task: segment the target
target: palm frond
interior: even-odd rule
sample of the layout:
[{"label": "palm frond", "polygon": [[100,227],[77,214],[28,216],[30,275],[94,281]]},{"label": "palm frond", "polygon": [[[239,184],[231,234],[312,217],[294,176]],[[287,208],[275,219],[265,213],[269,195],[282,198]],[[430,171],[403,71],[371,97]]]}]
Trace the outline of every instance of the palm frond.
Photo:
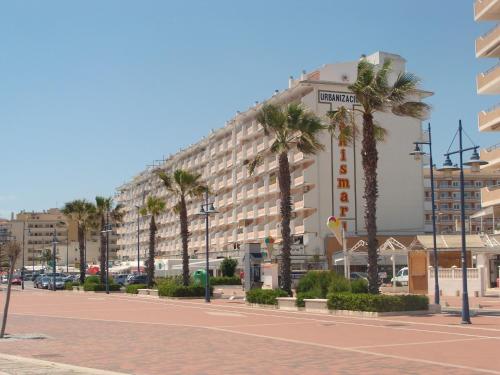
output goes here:
[{"label": "palm frond", "polygon": [[409,93],[416,89],[420,81],[418,77],[411,73],[405,72],[399,74],[395,81],[387,98],[390,103],[394,105],[400,104],[405,101]]},{"label": "palm frond", "polygon": [[249,175],[253,175],[253,174],[258,166],[262,165],[263,161],[263,157],[261,154],[257,154],[253,159],[248,159],[243,162],[243,165],[246,165]]},{"label": "palm frond", "polygon": [[377,124],[374,124],[373,132],[375,140],[378,142],[382,142],[386,140],[388,133],[386,129],[381,126]]}]

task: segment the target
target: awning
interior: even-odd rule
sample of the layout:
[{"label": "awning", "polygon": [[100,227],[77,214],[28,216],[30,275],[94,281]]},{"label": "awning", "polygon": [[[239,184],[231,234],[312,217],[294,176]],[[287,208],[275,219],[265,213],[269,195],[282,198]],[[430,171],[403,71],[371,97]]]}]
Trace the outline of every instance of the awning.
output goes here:
[{"label": "awning", "polygon": [[469,217],[472,219],[476,219],[493,217],[494,216],[500,218],[500,205],[496,206],[493,206],[482,209]]},{"label": "awning", "polygon": [[[462,240],[460,234],[456,235],[436,235],[436,248],[441,249],[460,249],[462,245]],[[411,249],[416,250],[420,248],[426,249],[433,249],[433,235],[418,235],[416,241],[410,245]],[[470,248],[477,249],[485,248],[486,246],[484,242],[479,235],[466,235],[466,246],[469,250]]]}]

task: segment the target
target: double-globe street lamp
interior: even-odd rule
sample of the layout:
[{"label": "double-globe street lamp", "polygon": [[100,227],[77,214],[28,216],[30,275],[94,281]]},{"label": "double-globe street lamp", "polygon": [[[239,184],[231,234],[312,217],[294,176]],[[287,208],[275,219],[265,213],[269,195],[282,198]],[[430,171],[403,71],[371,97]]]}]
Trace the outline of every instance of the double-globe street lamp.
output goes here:
[{"label": "double-globe street lamp", "polygon": [[206,231],[205,235],[206,245],[206,265],[205,286],[205,302],[209,303],[210,301],[209,265],[209,215],[219,213],[214,207],[214,202],[209,202],[208,189],[205,193],[205,203],[201,204],[199,215],[205,216],[205,227]]},{"label": "double-globe street lamp", "polygon": [[428,135],[428,141],[418,141],[414,142],[416,148],[409,154],[414,156],[415,160],[419,160],[423,156],[428,154],[420,148],[426,144],[429,148],[430,176],[431,181],[431,193],[432,215],[432,223],[433,245],[434,274],[435,283],[434,284],[434,303],[439,305],[440,301],[440,293],[438,277],[438,257],[436,241],[436,215],[435,196],[434,175],[433,171],[434,165],[433,166],[432,145],[431,126],[429,122],[427,131]]},{"label": "double-globe street lamp", "polygon": [[[105,262],[106,260],[105,267],[106,267],[105,276],[106,294],[109,294],[109,233],[112,232],[112,225],[109,221],[109,212],[107,212],[106,219],[106,223],[103,230],[101,231],[102,235],[106,234],[106,243]],[[100,271],[103,272],[103,270]]]},{"label": "double-globe street lamp", "polygon": [[25,234],[27,230],[28,232],[28,234],[31,235],[31,231],[30,228],[26,228],[25,226],[26,222],[24,220],[23,222],[23,237],[22,256],[21,276],[21,286],[23,291],[24,289],[24,280],[25,260]]},{"label": "double-globe street lamp", "polygon": [[55,293],[56,290],[56,247],[59,242],[57,239],[57,228],[60,226],[66,226],[66,223],[62,221],[58,222],[58,223],[54,224],[53,236],[52,245],[53,246],[52,251],[53,272],[52,276],[52,288]]},{"label": "double-globe street lamp", "polygon": [[[471,167],[471,172],[480,172],[480,166],[488,164],[488,162],[481,160],[477,151],[479,147],[475,145],[465,148],[463,146],[463,130],[461,120],[459,120],[458,130],[453,139],[452,144],[458,134],[459,139],[459,149],[454,151],[448,150],[444,155],[446,158],[442,168],[437,170],[451,173],[458,170],[460,171],[460,208],[461,230],[461,255],[462,277],[462,313],[461,311],[462,324],[471,324],[469,308],[467,277],[466,244],[465,221],[465,194],[464,190],[465,186],[464,181],[464,165]],[[459,154],[459,166],[452,164],[450,157],[450,155]],[[463,153],[468,151],[474,151],[468,162],[463,162]],[[471,139],[467,136],[472,143]]]}]

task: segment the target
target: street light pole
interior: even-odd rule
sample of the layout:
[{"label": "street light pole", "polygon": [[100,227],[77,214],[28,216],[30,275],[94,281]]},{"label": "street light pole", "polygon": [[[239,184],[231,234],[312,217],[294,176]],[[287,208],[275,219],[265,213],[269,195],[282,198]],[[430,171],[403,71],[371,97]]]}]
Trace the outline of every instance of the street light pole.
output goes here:
[{"label": "street light pole", "polygon": [[56,233],[57,235],[56,229],[57,231],[56,227],[54,227],[53,236],[53,240],[52,245],[53,243],[53,290],[55,293],[56,289],[56,248],[57,240]]},{"label": "street light pole", "polygon": [[205,227],[206,231],[205,235],[206,245],[206,263],[205,292],[205,302],[208,303],[210,302],[210,293],[209,270],[209,215],[217,213],[214,207],[213,203],[209,203],[208,188],[205,193],[205,203],[201,205],[199,215],[205,216]]},{"label": "street light pole", "polygon": [[140,206],[135,206],[137,210],[137,274],[141,275],[140,274]]},{"label": "street light pole", "polygon": [[429,145],[430,168],[431,190],[432,218],[433,249],[434,273],[434,277],[435,281],[434,286],[434,303],[438,305],[440,304],[440,296],[438,263],[438,259],[436,235],[436,217],[434,176],[434,170],[432,148],[431,123],[428,123],[428,141],[414,142],[415,146],[415,150],[409,155],[412,155],[417,159],[422,155],[426,153],[420,150],[419,145]]},{"label": "street light pole", "polygon": [[22,254],[22,258],[21,277],[21,282],[22,290],[24,290],[24,280],[25,256],[25,230],[26,232],[25,225],[26,221],[23,221],[23,241]]}]

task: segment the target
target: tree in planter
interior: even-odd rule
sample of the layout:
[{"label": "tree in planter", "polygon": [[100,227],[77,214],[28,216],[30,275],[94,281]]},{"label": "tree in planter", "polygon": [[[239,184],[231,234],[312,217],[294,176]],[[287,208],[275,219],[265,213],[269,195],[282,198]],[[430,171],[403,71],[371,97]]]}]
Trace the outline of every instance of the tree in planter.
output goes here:
[{"label": "tree in planter", "polygon": [[291,241],[290,221],[292,212],[290,164],[288,158],[288,153],[295,149],[305,154],[314,154],[325,147],[318,140],[321,131],[325,129],[319,118],[299,104],[293,103],[284,108],[269,104],[264,105],[257,116],[257,120],[262,126],[265,134],[274,137],[270,149],[265,151],[252,160],[247,161],[249,171],[252,175],[254,170],[262,161],[264,156],[269,153],[278,155],[279,163],[278,177],[280,193],[280,211],[281,217],[282,257],[281,274],[282,288],[291,294],[291,261],[290,257]]},{"label": "tree in planter", "polygon": [[179,214],[182,245],[183,282],[185,286],[189,285],[190,280],[189,269],[188,243],[189,237],[189,233],[186,202],[186,198],[197,198],[202,197],[203,193],[209,188],[200,181],[201,175],[197,173],[192,173],[185,170],[179,169],[174,171],[173,175],[169,175],[162,171],[157,171],[157,175],[162,181],[168,192],[174,196],[177,201],[174,207],[174,212]]},{"label": "tree in planter", "polygon": [[100,278],[101,284],[105,284],[106,254],[106,239],[107,241],[106,233],[102,233],[106,229],[106,225],[110,223],[120,223],[123,219],[123,207],[121,204],[115,205],[111,197],[106,198],[98,195],[95,199],[96,201],[96,213],[100,231]]},{"label": "tree in planter", "polygon": [[236,259],[234,259],[226,257],[227,258],[224,258],[220,265],[220,269],[223,277],[234,277],[235,272],[238,262]]},{"label": "tree in planter", "polygon": [[146,205],[139,211],[142,216],[151,215],[149,229],[150,233],[149,244],[149,249],[148,258],[145,263],[146,267],[147,283],[149,288],[153,287],[154,281],[154,277],[155,267],[154,260],[155,256],[156,234],[157,230],[156,221],[156,217],[164,211],[166,206],[165,202],[161,199],[153,196],[149,196],[146,201]]},{"label": "tree in planter", "polygon": [[[411,96],[416,94],[416,89],[420,80],[415,75],[405,72],[399,74],[393,84],[389,83],[388,77],[391,71],[391,61],[387,59],[381,67],[379,67],[363,59],[358,64],[358,74],[356,82],[348,87],[355,95],[362,109],[355,109],[360,112],[363,118],[362,127],[362,163],[365,180],[364,195],[365,203],[365,224],[367,232],[369,293],[379,293],[378,267],[377,263],[378,251],[376,212],[376,206],[378,195],[378,181],[377,176],[378,158],[377,141],[384,139],[385,129],[374,122],[374,114],[378,112],[391,112],[398,116],[406,116],[419,119],[424,119],[430,109],[428,104],[413,100]],[[331,121],[330,128],[331,132],[344,132],[344,136],[348,137],[356,131],[353,120],[353,112],[342,106],[338,111],[330,112],[329,116]]]},{"label": "tree in planter", "polygon": [[0,331],[0,338],[4,337],[7,320],[8,313],[10,301],[11,290],[12,282],[13,275],[16,261],[21,251],[21,246],[16,242],[9,242],[2,246],[9,263],[8,280],[7,288],[7,292],[4,305],[2,324]]},{"label": "tree in planter", "polygon": [[85,280],[86,269],[85,258],[85,237],[87,231],[94,225],[96,209],[93,204],[84,199],[82,200],[76,200],[66,203],[62,211],[69,219],[74,220],[77,224],[80,264],[80,281],[82,284]]}]

